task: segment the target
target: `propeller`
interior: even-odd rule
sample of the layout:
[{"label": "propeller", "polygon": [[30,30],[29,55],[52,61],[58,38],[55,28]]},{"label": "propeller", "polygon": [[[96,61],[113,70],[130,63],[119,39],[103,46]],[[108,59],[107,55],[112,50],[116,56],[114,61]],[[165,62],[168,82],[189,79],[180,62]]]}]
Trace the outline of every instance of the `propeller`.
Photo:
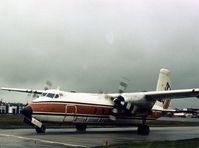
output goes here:
[{"label": "propeller", "polygon": [[52,82],[48,80],[47,79],[46,84],[44,88],[44,90],[47,90],[51,88],[53,84],[52,83]]},{"label": "propeller", "polygon": [[125,112],[127,103],[126,104],[124,97],[120,94],[124,93],[124,92],[126,89],[128,85],[128,81],[130,80],[126,79],[128,78],[122,77],[121,81],[120,81],[118,89],[119,95],[117,97],[113,98],[113,101],[114,105],[112,110],[112,114],[110,115],[110,119],[112,120],[116,120],[116,116],[119,114],[121,114]]},{"label": "propeller", "polygon": [[114,105],[113,104],[112,114],[108,117],[112,120],[116,120],[116,116],[118,115],[122,115],[135,114],[138,108],[139,107],[131,102],[126,102],[124,97],[125,96],[121,94],[124,93],[128,86],[128,84],[129,80],[127,78],[123,77],[122,77],[121,81],[120,81],[118,89],[119,95],[115,97],[112,98]]},{"label": "propeller", "polygon": [[39,96],[39,95],[33,92],[29,93],[27,96],[34,98],[38,98]]},{"label": "propeller", "polygon": [[125,77],[122,77],[122,78],[119,84],[118,91],[120,94],[125,92],[126,88],[127,90],[129,80]]},{"label": "propeller", "polygon": [[[49,80],[47,80],[44,87],[44,90],[46,90],[50,89],[53,85],[51,81]],[[28,96],[31,96],[33,98],[38,98],[40,96],[38,94],[34,93],[34,89],[33,92],[29,93]]]}]

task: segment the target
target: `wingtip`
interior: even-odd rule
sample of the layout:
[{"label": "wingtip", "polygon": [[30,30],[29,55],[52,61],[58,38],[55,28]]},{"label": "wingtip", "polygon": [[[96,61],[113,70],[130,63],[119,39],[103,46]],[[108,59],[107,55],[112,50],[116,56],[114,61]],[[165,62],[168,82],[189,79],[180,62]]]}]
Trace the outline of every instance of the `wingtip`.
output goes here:
[{"label": "wingtip", "polygon": [[5,90],[6,88],[5,87],[1,87],[1,90]]}]

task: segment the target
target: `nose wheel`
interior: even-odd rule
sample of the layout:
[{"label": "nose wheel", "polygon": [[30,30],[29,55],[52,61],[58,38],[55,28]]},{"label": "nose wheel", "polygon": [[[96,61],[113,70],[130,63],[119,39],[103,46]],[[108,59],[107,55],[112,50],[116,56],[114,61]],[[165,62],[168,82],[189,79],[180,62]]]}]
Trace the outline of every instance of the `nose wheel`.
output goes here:
[{"label": "nose wheel", "polygon": [[46,128],[43,124],[41,127],[37,127],[36,125],[35,129],[38,134],[45,133],[46,129]]},{"label": "nose wheel", "polygon": [[28,106],[24,108],[21,112],[21,114],[23,114],[25,116],[24,121],[26,124],[31,125],[34,127],[35,127],[36,132],[39,133],[45,133],[46,129],[45,125],[43,125],[43,123],[37,119],[32,116],[33,111],[31,107],[32,106]]},{"label": "nose wheel", "polygon": [[28,118],[24,118],[24,122],[27,124],[31,125],[31,126],[35,127],[35,129],[38,134],[45,133],[46,129],[46,127],[43,123],[38,120],[34,118],[30,119]]}]

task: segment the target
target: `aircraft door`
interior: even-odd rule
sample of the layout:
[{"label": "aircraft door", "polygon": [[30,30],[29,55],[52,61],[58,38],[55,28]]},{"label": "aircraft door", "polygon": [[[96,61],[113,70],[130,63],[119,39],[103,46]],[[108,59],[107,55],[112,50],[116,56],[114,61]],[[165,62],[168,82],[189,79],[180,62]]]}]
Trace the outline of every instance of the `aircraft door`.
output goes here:
[{"label": "aircraft door", "polygon": [[76,105],[66,105],[66,108],[65,113],[68,114],[75,115],[77,113],[77,109]]},{"label": "aircraft door", "polygon": [[66,115],[64,121],[67,122],[73,122],[75,118],[75,116],[77,112],[77,106],[75,105],[66,105],[65,108],[65,113]]}]

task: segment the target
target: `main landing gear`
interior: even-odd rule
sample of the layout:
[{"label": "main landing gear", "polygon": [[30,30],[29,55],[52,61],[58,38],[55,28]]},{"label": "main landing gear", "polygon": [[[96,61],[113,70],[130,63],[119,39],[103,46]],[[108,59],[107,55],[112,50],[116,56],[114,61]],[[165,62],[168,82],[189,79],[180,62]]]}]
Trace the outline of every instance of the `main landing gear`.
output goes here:
[{"label": "main landing gear", "polygon": [[144,125],[143,124],[139,125],[137,129],[137,133],[140,135],[149,135],[150,131],[150,129],[148,125]]},{"label": "main landing gear", "polygon": [[85,124],[76,124],[75,127],[76,125],[76,130],[79,132],[85,132],[87,127],[87,125]]},{"label": "main landing gear", "polygon": [[150,129],[148,125],[146,125],[146,118],[145,116],[142,120],[142,124],[139,125],[137,129],[137,134],[140,135],[149,135],[150,131]]}]

